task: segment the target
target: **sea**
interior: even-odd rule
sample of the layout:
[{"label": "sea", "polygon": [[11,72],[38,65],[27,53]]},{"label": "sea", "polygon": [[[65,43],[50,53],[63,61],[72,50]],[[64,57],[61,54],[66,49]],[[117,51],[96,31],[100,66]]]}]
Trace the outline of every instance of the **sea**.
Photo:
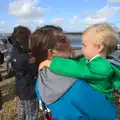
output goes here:
[{"label": "sea", "polygon": [[[76,55],[79,55],[81,52],[82,46],[81,42],[82,44],[81,35],[82,34],[67,34],[67,36],[71,43],[71,45],[76,51],[75,50]],[[113,56],[118,58],[119,55],[120,57],[120,46],[119,49],[114,51],[113,54]],[[0,36],[0,39],[5,39],[8,37],[6,36],[2,37],[4,36]],[[9,44],[8,43],[9,49],[11,49],[11,45]],[[119,45],[120,45],[120,44],[119,43]]]},{"label": "sea", "polygon": [[[81,44],[81,35],[79,34],[68,34],[67,36],[71,43],[71,46],[76,49],[81,49],[82,45]],[[8,37],[6,36],[0,36],[0,39],[6,39]],[[8,44],[8,46],[9,46],[9,45]]]},{"label": "sea", "polygon": [[[82,43],[81,45],[82,41],[81,38],[81,34],[67,34],[67,36],[71,43],[72,48],[76,49],[75,50],[75,55],[77,56],[81,54],[82,53],[81,48],[82,50]],[[111,55],[117,59],[119,62],[120,60],[120,46],[119,49],[117,49],[114,51],[113,52]],[[7,45],[10,52],[12,49],[12,48],[11,44],[7,43],[9,44]],[[2,37],[4,36],[0,36],[0,39],[5,39],[8,37],[6,36]]]},{"label": "sea", "polygon": [[81,39],[81,34],[74,34],[76,35],[72,34],[68,34],[67,36],[71,43],[71,46],[76,49],[81,49],[82,48]]}]

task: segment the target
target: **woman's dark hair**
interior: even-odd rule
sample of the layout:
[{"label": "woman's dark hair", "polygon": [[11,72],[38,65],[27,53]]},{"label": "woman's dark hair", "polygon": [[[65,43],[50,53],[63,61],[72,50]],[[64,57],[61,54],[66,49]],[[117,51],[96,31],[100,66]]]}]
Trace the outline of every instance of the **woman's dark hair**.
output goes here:
[{"label": "woman's dark hair", "polygon": [[7,38],[9,43],[12,44],[13,44],[12,36],[8,36]]},{"label": "woman's dark hair", "polygon": [[52,30],[63,31],[63,29],[58,26],[48,25],[46,25],[42,27],[39,29],[44,30]]},{"label": "woman's dark hair", "polygon": [[29,42],[29,38],[31,34],[31,32],[27,27],[23,26],[19,26],[15,27],[11,36],[10,35],[8,39],[9,41],[9,42],[13,44],[14,43],[17,41],[20,45],[28,49]]},{"label": "woman's dark hair", "polygon": [[59,28],[52,26],[51,29],[45,29],[41,28],[36,30],[31,36],[31,47],[32,55],[36,58],[36,62],[38,66],[39,64],[39,63],[45,60],[48,56],[48,50],[50,49],[54,49],[60,51],[68,50],[68,40],[63,32],[61,28]]}]

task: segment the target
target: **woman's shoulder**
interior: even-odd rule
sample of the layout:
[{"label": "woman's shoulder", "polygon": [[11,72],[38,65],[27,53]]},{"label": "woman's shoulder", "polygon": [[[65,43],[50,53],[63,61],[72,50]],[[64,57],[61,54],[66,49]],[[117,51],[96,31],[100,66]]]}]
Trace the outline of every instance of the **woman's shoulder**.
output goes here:
[{"label": "woman's shoulder", "polygon": [[58,80],[56,79],[65,80],[76,80],[76,78],[63,76],[57,74],[53,72],[51,72],[49,68],[45,68],[41,70],[40,70],[38,74],[40,78],[41,76],[42,80],[43,78],[48,79],[53,79]]}]

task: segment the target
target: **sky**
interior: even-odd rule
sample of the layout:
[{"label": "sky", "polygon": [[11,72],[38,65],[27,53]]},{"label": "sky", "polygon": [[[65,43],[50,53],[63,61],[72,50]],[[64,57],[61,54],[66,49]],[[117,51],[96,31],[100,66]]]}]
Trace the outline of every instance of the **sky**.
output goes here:
[{"label": "sky", "polygon": [[1,0],[0,7],[0,33],[9,33],[13,31],[13,28],[19,25],[23,25],[28,27],[33,31],[38,27],[42,27],[42,26],[50,24],[50,25],[54,25],[62,27],[64,31],[69,32],[81,32],[86,28],[91,25],[96,23],[107,22],[115,26],[119,29],[120,27],[120,0]]}]

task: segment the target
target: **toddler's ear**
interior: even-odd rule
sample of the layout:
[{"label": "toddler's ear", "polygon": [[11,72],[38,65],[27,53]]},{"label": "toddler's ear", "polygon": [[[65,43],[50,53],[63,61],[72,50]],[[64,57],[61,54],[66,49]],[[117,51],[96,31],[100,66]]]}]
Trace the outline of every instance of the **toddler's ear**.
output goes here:
[{"label": "toddler's ear", "polygon": [[98,45],[98,53],[101,53],[104,49],[104,45],[103,44],[99,44],[101,45]]}]

